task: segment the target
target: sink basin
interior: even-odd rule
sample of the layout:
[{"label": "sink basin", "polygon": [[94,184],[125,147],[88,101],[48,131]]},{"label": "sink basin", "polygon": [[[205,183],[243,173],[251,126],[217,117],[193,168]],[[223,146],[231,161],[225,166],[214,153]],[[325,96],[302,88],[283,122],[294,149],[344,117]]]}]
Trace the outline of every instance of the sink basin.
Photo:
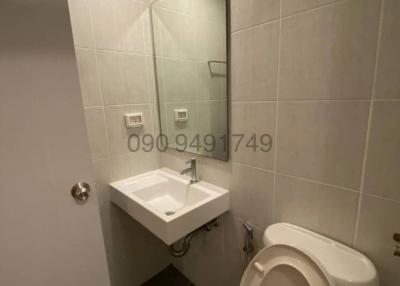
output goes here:
[{"label": "sink basin", "polygon": [[136,220],[169,245],[175,242],[199,227],[229,210],[229,191],[203,181],[191,184],[189,178],[167,168],[164,168],[149,172],[112,183],[111,184],[111,200]]}]

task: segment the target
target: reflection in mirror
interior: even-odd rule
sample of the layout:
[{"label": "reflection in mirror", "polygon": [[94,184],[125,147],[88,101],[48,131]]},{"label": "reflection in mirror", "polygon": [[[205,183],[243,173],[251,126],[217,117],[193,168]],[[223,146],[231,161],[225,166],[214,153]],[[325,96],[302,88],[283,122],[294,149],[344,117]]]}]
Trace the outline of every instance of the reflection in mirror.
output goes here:
[{"label": "reflection in mirror", "polygon": [[161,133],[168,147],[184,151],[198,154],[222,160],[228,160],[227,131],[228,127],[227,102],[227,47],[226,0],[160,0],[153,3],[152,8],[152,21],[155,61],[155,66],[160,118]]}]

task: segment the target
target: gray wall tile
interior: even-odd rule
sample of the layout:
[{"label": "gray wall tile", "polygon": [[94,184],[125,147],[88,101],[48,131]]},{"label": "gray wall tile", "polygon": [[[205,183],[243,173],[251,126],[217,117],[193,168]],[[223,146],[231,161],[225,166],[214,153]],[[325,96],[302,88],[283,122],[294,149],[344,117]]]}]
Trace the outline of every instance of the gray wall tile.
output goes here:
[{"label": "gray wall tile", "polygon": [[277,175],[276,191],[276,219],[280,222],[287,222],[304,227],[345,243],[351,246],[353,239],[357,213],[359,194],[355,192],[311,182],[282,175]]},{"label": "gray wall tile", "polygon": [[232,101],[241,101],[272,100],[276,100],[278,60],[278,49],[279,23],[272,23],[260,26],[249,30],[242,31],[232,35]]},{"label": "gray wall tile", "polygon": [[359,229],[355,246],[371,258],[377,268],[380,279],[381,286],[389,286],[400,285],[399,258],[393,255],[393,248],[395,244],[392,238],[394,232],[400,232],[400,203],[368,196],[363,196],[361,210],[360,214]]},{"label": "gray wall tile", "polygon": [[274,177],[273,173],[259,169],[239,164],[232,164],[232,176],[233,180],[231,190],[231,196],[232,212],[235,216],[240,218],[244,221],[248,221],[262,229],[264,229],[273,222],[273,185]]},{"label": "gray wall tile", "polygon": [[146,56],[142,55],[131,54],[111,52],[98,52],[97,55],[103,95],[105,105],[120,105],[138,103],[146,103],[150,102],[149,89],[148,66],[146,62]]},{"label": "gray wall tile", "polygon": [[317,101],[311,102],[279,102],[277,165],[277,171],[283,173],[358,190],[360,188],[362,167],[368,120],[369,102]]},{"label": "gray wall tile", "polygon": [[353,0],[351,1],[341,1],[335,4],[303,14],[288,18],[283,20],[280,78],[280,99],[370,99],[372,92],[372,83],[375,64],[378,30],[380,2],[375,0]]},{"label": "gray wall tile", "polygon": [[283,16],[286,16],[292,14],[297,13],[322,6],[331,3],[338,1],[336,0],[282,0],[282,10]]},{"label": "gray wall tile", "polygon": [[[261,146],[260,141],[263,135],[269,135],[273,138],[275,130],[275,115],[276,103],[262,102],[251,102],[247,103],[232,103],[232,134],[231,147],[230,145],[232,161],[271,170],[274,168],[274,156],[275,142],[272,142],[272,148],[270,149],[266,146]],[[251,145],[257,144],[258,148],[254,149]],[[264,137],[264,142],[267,142],[268,137]],[[261,147],[265,150],[266,152],[261,151]],[[239,136],[243,137],[241,141]]]},{"label": "gray wall tile", "polygon": [[95,48],[95,43],[92,25],[90,8],[89,5],[89,0],[68,0],[72,28],[74,41],[74,45],[77,47]]},{"label": "gray wall tile", "polygon": [[385,0],[384,3],[383,24],[382,28],[380,52],[379,57],[376,90],[376,98],[385,99],[400,99],[400,37],[399,31],[400,23],[400,1],[396,0]]},{"label": "gray wall tile", "polygon": [[145,49],[143,19],[145,10],[142,3],[138,1],[127,1],[119,0],[115,1],[101,0],[89,0],[93,19],[94,32],[96,41],[96,47],[99,49],[113,50],[145,54]]},{"label": "gray wall tile", "polygon": [[96,54],[95,50],[90,50],[86,49],[76,48],[76,58],[78,67],[80,84],[82,98],[84,106],[102,106],[103,102],[102,95],[100,87],[100,82],[97,63]]},{"label": "gray wall tile", "polygon": [[375,102],[374,105],[371,126],[367,162],[365,182],[365,192],[371,194],[390,199],[400,201],[400,179],[399,175],[400,167],[400,101],[396,102]]},{"label": "gray wall tile", "polygon": [[92,159],[94,160],[107,158],[109,154],[109,151],[107,139],[107,133],[105,123],[105,118],[104,111],[103,107],[90,107],[85,109],[85,117],[89,143]]},{"label": "gray wall tile", "polygon": [[241,0],[231,0],[231,26],[233,31],[263,23],[274,20],[278,19],[280,15],[280,0],[249,0],[245,1]]}]

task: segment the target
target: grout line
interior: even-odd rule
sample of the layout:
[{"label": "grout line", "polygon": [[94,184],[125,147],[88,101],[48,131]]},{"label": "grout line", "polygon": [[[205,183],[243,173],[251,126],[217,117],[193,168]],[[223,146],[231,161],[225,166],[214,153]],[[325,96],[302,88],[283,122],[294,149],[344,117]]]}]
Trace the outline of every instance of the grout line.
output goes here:
[{"label": "grout line", "polygon": [[[97,72],[98,83],[97,83],[102,105],[102,113],[104,125],[105,138],[106,142],[107,154],[107,158],[112,158],[109,134],[109,131],[107,121],[105,106],[105,101],[103,91],[102,77],[100,72],[98,54],[97,43],[97,39],[95,31],[95,23],[94,23],[92,7],[91,5],[88,5],[88,9],[90,22],[91,26],[91,31],[94,43],[95,48],[89,50],[94,50],[95,54],[96,74]],[[112,165],[110,169],[110,177],[113,178],[114,176],[114,168],[113,164],[110,165]]]},{"label": "grout line", "polygon": [[303,181],[312,183],[317,184],[328,187],[339,189],[350,192],[359,194],[360,192],[359,190],[348,188],[343,186],[335,185],[318,181],[311,179],[306,178],[288,174],[280,172],[276,172],[277,175],[285,176],[291,178]]},{"label": "grout line", "polygon": [[[107,155],[110,156],[111,156],[111,150],[108,125],[107,123],[106,110],[105,111],[106,108],[104,104],[104,97],[102,87],[102,80],[100,74],[97,56],[97,52],[95,56],[96,62],[96,70],[98,74],[98,82],[101,99],[103,106],[101,106],[102,110],[103,119],[104,125],[105,138],[107,146]],[[113,172],[113,168],[111,168],[111,172]]]},{"label": "grout line", "polygon": [[107,108],[114,107],[112,108],[119,107],[128,107],[141,106],[145,106],[153,104],[149,102],[147,103],[140,103],[124,104],[118,104],[106,105],[103,107]]},{"label": "grout line", "polygon": [[250,30],[259,28],[263,26],[271,24],[281,22],[280,17],[276,18],[278,19],[269,20],[253,25],[237,29],[237,30],[231,32],[232,35],[234,35],[238,34],[242,32],[248,31]]},{"label": "grout line", "polygon": [[244,104],[251,103],[255,104],[262,103],[277,103],[277,101],[275,100],[258,100],[256,101],[233,101],[230,103],[235,104]]},{"label": "grout line", "polygon": [[[354,99],[344,100],[324,100],[317,99],[313,100],[269,100],[247,101],[232,101],[232,104],[247,104],[270,103],[298,103],[319,102],[347,102],[351,103],[360,102],[369,102],[372,100],[358,100]],[[105,104],[104,107],[115,107],[131,105],[137,105],[156,104],[157,102],[150,101],[148,102],[136,103],[114,104]],[[400,102],[400,99],[374,99],[373,102]],[[172,101],[168,102],[160,102],[163,104],[175,104],[194,103],[191,101]],[[225,100],[211,99],[213,100],[201,100],[195,101],[199,103],[212,102],[225,102]],[[84,108],[97,107],[101,107],[104,105],[85,105]]]},{"label": "grout line", "polygon": [[[286,103],[301,103],[320,102],[369,102],[372,100],[368,99],[307,99],[287,100],[283,100],[277,99],[279,100],[266,100],[246,101],[232,101],[232,103],[237,103],[241,104],[246,103],[279,103],[277,102]],[[280,69],[279,67],[278,65],[278,69]],[[278,61],[279,63],[279,58]]]},{"label": "grout line", "polygon": [[[147,56],[154,57],[154,55],[145,51],[144,53],[140,52],[129,51],[125,50],[118,50],[102,48],[96,48],[80,46],[77,45],[74,47],[78,49],[92,51],[100,53],[108,53],[123,54],[134,55],[143,56]],[[175,59],[175,58],[171,57],[171,59]],[[176,59],[180,59],[181,58],[177,58]]]},{"label": "grout line", "polygon": [[[150,54],[146,55],[149,56],[153,57],[156,60],[160,59],[163,60],[171,60],[185,62],[195,64],[199,64],[206,63],[211,59],[207,58],[203,58],[189,57],[185,57],[171,56],[165,55],[164,56],[163,51],[161,55],[157,54]],[[225,59],[216,57],[217,58],[213,58],[213,60],[218,60],[225,61]],[[122,50],[122,53],[130,53],[128,52],[123,52]]]},{"label": "grout line", "polygon": [[365,141],[364,155],[362,169],[360,191],[360,195],[358,203],[357,213],[356,217],[354,234],[353,239],[353,246],[357,242],[359,227],[362,202],[364,191],[365,180],[368,155],[369,144],[371,132],[371,126],[373,114],[374,101],[375,97],[376,89],[377,76],[381,43],[382,32],[383,26],[384,8],[385,0],[381,0],[380,14],[379,25],[377,39],[376,54],[374,72],[373,85],[372,87],[370,104],[368,121],[367,130]]},{"label": "grout line", "polygon": [[[95,48],[79,46],[75,46],[75,48],[83,50],[88,50],[103,53],[109,53],[124,54],[128,54],[146,56],[154,56],[151,54],[146,54],[146,51],[145,53],[129,51],[121,50],[115,50],[111,49],[99,48],[95,47]],[[94,44],[97,45],[97,44],[98,43]]]},{"label": "grout line", "polygon": [[178,57],[162,55],[152,55],[157,61],[157,59],[166,60],[171,60],[178,61],[195,64],[204,63],[208,62],[209,59],[202,58],[204,59],[198,58],[182,57]]},{"label": "grout line", "polygon": [[[177,14],[177,15],[193,19],[199,21],[201,21],[209,23],[218,23],[218,20],[205,17],[200,17],[191,13],[194,11],[193,7],[191,7],[189,8],[189,12],[183,12],[167,8],[161,6],[153,5],[154,2],[150,4],[149,7],[151,6],[152,9],[155,8],[159,10],[173,14]],[[192,6],[191,3],[190,6]]]},{"label": "grout line", "polygon": [[186,104],[203,103],[224,103],[228,100],[224,99],[226,100],[203,100],[185,101],[174,101],[160,102],[160,104],[170,105],[173,104]]},{"label": "grout line", "polygon": [[267,172],[272,174],[276,173],[271,169],[267,169],[259,167],[258,167],[251,165],[239,162],[231,161],[232,165],[238,165],[243,166],[249,168],[255,169],[260,171]]},{"label": "grout line", "polygon": [[87,47],[83,47],[78,45],[74,45],[75,49],[82,50],[92,51],[96,51],[96,48]]},{"label": "grout line", "polygon": [[363,195],[369,197],[380,200],[384,200],[384,201],[393,203],[398,204],[400,205],[400,201],[398,200],[391,199],[387,198],[372,194],[365,194]]},{"label": "grout line", "polygon": [[400,102],[400,98],[398,99],[373,99],[374,102]]},{"label": "grout line", "polygon": [[146,52],[144,53],[130,51],[118,50],[106,49],[102,49],[96,48],[96,52],[99,53],[106,53],[123,54],[141,56],[153,56],[151,55],[147,55]]},{"label": "grout line", "polygon": [[106,108],[111,107],[119,107],[136,106],[140,106],[147,105],[158,104],[155,102],[144,102],[142,103],[133,103],[119,104],[115,104],[97,105],[85,105],[84,108],[98,108],[102,107]]},{"label": "grout line", "polygon": [[108,157],[104,157],[102,158],[92,159],[92,163],[94,164],[106,161],[110,158]]},{"label": "grout line", "polygon": [[237,34],[237,33],[250,30],[254,28],[258,28],[258,27],[276,22],[281,22],[284,20],[288,19],[305,14],[319,10],[327,7],[332,6],[341,2],[349,1],[351,0],[335,0],[334,2],[323,4],[319,6],[307,9],[302,10],[289,15],[283,16],[283,5],[281,2],[280,9],[280,16],[278,19],[270,20],[265,21],[260,23],[240,28],[232,32],[232,34]]},{"label": "grout line", "polygon": [[309,13],[319,10],[321,10],[330,6],[333,6],[342,2],[351,1],[353,0],[335,0],[335,1],[328,3],[320,5],[319,6],[307,9],[304,9],[300,11],[284,16],[281,18],[284,20],[298,16],[300,16]]},{"label": "grout line", "polygon": [[279,107],[280,81],[281,57],[282,33],[282,24],[283,4],[283,0],[280,0],[280,16],[279,23],[278,46],[278,58],[277,75],[276,98],[275,116],[274,137],[275,141],[274,148],[274,173],[273,184],[272,207],[272,218],[273,222],[277,222],[276,211],[277,213],[276,206],[276,201],[277,169],[277,165],[278,157],[277,159],[278,149],[278,129]]},{"label": "grout line", "polygon": [[[97,85],[102,105],[96,106],[84,106],[82,100],[82,105],[85,110],[87,109],[96,108],[101,108],[102,110],[102,116],[104,124],[105,130],[105,137],[107,148],[106,154],[106,158],[108,158],[111,154],[110,146],[109,141],[108,130],[107,126],[105,113],[104,98],[102,90],[101,78],[100,74],[98,61],[97,52],[96,48],[90,48],[75,46],[76,49],[95,51],[95,58],[96,70],[98,81]],[[89,18],[91,30],[91,34],[94,44],[95,47],[97,47],[97,42],[95,32],[94,33],[95,30],[91,6],[86,1],[87,9],[89,14]],[[92,162],[97,161],[92,159]],[[103,159],[105,158],[100,158]]]},{"label": "grout line", "polygon": [[88,106],[84,106],[82,107],[86,110],[87,109],[93,109],[104,108],[104,106],[102,105],[90,105]]}]

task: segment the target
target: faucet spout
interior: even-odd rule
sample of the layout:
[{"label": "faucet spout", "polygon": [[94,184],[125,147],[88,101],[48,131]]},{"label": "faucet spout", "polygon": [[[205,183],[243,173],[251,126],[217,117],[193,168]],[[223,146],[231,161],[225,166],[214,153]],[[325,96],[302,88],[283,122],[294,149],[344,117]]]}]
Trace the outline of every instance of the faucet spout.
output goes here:
[{"label": "faucet spout", "polygon": [[196,159],[192,158],[185,163],[188,164],[190,163],[190,167],[182,170],[180,172],[181,175],[189,173],[191,174],[191,178],[190,183],[194,183],[199,181],[199,180],[197,176],[197,164]]}]

